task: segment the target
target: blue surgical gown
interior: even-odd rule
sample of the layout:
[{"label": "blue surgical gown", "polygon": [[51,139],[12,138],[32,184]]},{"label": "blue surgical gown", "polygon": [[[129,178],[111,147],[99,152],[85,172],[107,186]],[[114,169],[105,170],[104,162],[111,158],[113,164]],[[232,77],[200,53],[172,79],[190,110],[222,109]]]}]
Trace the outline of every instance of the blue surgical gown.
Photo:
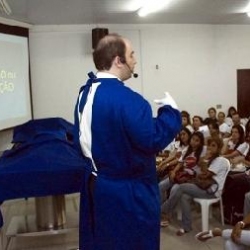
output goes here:
[{"label": "blue surgical gown", "polygon": [[[157,117],[153,118],[150,104],[140,95],[124,85],[120,80],[107,74],[99,73],[95,81],[90,87],[83,113],[79,108],[82,96],[81,92],[76,106],[77,122],[85,120],[88,122],[80,122],[79,134],[81,135],[88,126],[90,133],[86,138],[91,140],[88,144],[92,162],[98,171],[93,171],[95,175],[91,174],[93,169],[86,169],[85,181],[82,186],[80,216],[80,250],[158,250],[160,239],[160,206],[159,193],[156,176],[156,166],[155,157],[156,153],[165,148],[174,138],[181,128],[181,119],[180,112],[168,105],[161,107],[158,111]],[[80,140],[81,145],[84,152],[84,143]]]}]

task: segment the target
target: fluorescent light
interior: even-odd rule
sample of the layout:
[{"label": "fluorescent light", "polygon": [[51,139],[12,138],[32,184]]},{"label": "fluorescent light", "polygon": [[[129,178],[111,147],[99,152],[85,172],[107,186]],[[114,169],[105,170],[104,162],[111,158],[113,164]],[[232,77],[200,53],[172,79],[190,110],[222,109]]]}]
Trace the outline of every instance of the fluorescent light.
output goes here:
[{"label": "fluorescent light", "polygon": [[247,15],[250,11],[250,0],[249,2],[245,8],[244,8],[243,12],[247,13]]},{"label": "fluorescent light", "polygon": [[126,5],[126,8],[125,9],[129,11],[133,11],[132,12],[136,11],[141,8],[144,4],[146,0],[133,0],[129,1]]},{"label": "fluorescent light", "polygon": [[141,7],[138,11],[138,15],[141,17],[145,17],[146,16],[150,13],[152,13],[152,10],[150,8],[146,7]]},{"label": "fluorescent light", "polygon": [[250,16],[250,12],[248,12],[246,13],[249,18]]},{"label": "fluorescent light", "polygon": [[156,12],[162,9],[168,5],[172,0],[145,0],[142,7],[138,10],[138,14],[140,17],[144,17],[149,14],[155,12]]}]

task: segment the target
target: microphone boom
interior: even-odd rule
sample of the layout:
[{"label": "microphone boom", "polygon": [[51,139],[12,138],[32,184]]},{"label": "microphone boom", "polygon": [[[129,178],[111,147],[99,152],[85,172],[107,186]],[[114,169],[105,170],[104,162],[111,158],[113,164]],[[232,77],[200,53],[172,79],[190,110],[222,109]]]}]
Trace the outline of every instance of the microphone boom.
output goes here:
[{"label": "microphone boom", "polygon": [[137,78],[139,75],[138,74],[133,72],[128,64],[125,62],[125,64],[130,71],[134,78]]}]

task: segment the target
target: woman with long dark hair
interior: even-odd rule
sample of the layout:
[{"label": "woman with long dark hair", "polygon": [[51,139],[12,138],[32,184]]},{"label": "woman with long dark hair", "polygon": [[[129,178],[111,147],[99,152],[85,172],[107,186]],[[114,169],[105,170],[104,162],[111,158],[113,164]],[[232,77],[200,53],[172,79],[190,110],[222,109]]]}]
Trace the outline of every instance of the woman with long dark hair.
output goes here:
[{"label": "woman with long dark hair", "polygon": [[228,160],[220,156],[220,153],[223,143],[221,139],[217,137],[208,139],[207,151],[206,156],[201,159],[199,163],[200,168],[201,172],[198,174],[196,179],[200,178],[207,179],[213,179],[213,184],[205,188],[200,187],[192,181],[189,183],[184,183],[179,185],[175,185],[172,187],[169,199],[165,206],[162,210],[163,213],[165,213],[167,218],[171,216],[178,202],[180,202],[182,213],[182,220],[180,229],[175,233],[180,236],[192,230],[191,202],[192,198],[206,198],[211,199],[219,196],[222,190],[224,181],[228,170]]},{"label": "woman with long dark hair", "polygon": [[169,172],[178,162],[182,154],[186,152],[190,142],[191,133],[188,128],[184,127],[183,126],[179,134],[179,143],[178,145],[170,155],[157,166],[157,173],[158,177],[162,177],[166,176]]},{"label": "woman with long dark hair", "polygon": [[225,121],[228,125],[229,126],[231,127],[233,124],[232,118],[233,114],[236,114],[237,112],[236,108],[234,106],[230,106],[228,109],[227,117],[226,117]]},{"label": "woman with long dark hair", "polygon": [[232,133],[231,137],[224,146],[221,153],[226,158],[231,160],[236,157],[243,155],[244,155],[245,157],[249,147],[248,143],[245,140],[245,134],[244,130],[241,125],[234,125],[232,128]]},{"label": "woman with long dark hair", "polygon": [[[166,212],[168,210],[169,202],[171,205],[171,198],[174,192],[174,186],[180,185],[180,179],[176,178],[182,174],[183,174],[183,178],[181,182],[185,182],[192,178],[198,173],[200,172],[200,168],[197,165],[201,157],[205,155],[206,151],[206,147],[204,145],[204,135],[200,132],[194,132],[191,136],[189,145],[187,149],[180,158],[178,163],[173,170],[169,172],[169,176],[160,182],[159,185],[160,192],[162,205],[161,204],[162,217],[161,226],[167,226],[168,222],[169,216],[165,216]],[[168,200],[167,197],[167,191],[171,188]]]}]

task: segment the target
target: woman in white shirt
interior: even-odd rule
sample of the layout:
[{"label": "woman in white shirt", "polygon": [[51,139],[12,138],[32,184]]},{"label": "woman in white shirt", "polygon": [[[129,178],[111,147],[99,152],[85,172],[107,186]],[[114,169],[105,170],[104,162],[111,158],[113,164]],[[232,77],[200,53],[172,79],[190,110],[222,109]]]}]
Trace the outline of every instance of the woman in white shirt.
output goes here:
[{"label": "woman in white shirt", "polygon": [[229,126],[225,121],[225,113],[223,112],[219,112],[218,114],[218,118],[219,130],[222,137],[222,138],[226,138],[230,137],[230,132],[231,128]]},{"label": "woman in white shirt", "polygon": [[245,152],[241,156],[231,159],[232,166],[237,168],[236,169],[236,170],[240,168],[239,167],[244,171],[249,168],[250,168],[250,129],[249,127],[246,131],[246,135],[245,140],[248,145],[249,145]]},{"label": "woman in white shirt", "polygon": [[158,177],[161,176],[166,176],[173,167],[175,167],[178,162],[181,155],[186,153],[190,141],[191,135],[191,133],[188,128],[184,127],[183,126],[179,134],[179,136],[180,140],[178,145],[171,154],[171,155],[162,161],[157,167],[157,173]]},{"label": "woman in white shirt", "polygon": [[[167,177],[159,183],[159,188],[161,196],[161,200],[162,204],[161,206],[162,214],[161,226],[165,227],[168,226],[168,221],[171,216],[173,211],[172,208],[172,204],[175,204],[175,192],[178,188],[180,186],[180,182],[177,182],[177,177],[180,172],[186,174],[183,179],[190,177],[189,179],[193,178],[196,174],[200,172],[199,166],[197,165],[199,161],[206,153],[206,146],[204,146],[204,137],[202,133],[198,131],[199,132],[194,132],[191,136],[189,145],[187,150],[183,151],[182,155],[179,159],[178,163],[172,171],[170,171],[168,179]],[[169,193],[169,197],[167,200],[166,193],[171,188]],[[172,198],[174,200],[172,203]]]},{"label": "woman in white shirt", "polygon": [[225,158],[220,156],[220,153],[223,143],[221,139],[217,137],[208,139],[207,151],[206,155],[199,164],[201,167],[202,171],[199,175],[206,176],[212,178],[215,182],[211,186],[204,189],[200,187],[193,183],[185,183],[178,185],[174,185],[171,190],[171,193],[169,199],[162,212],[167,214],[165,218],[169,218],[179,201],[180,202],[182,213],[182,224],[180,229],[175,233],[179,236],[191,231],[192,227],[191,200],[194,198],[205,198],[210,199],[218,197],[223,187],[224,179],[226,178],[226,174],[228,170],[228,162]]},{"label": "woman in white shirt", "polygon": [[245,133],[241,125],[234,125],[232,128],[232,134],[230,139],[225,143],[221,153],[226,158],[231,160],[232,159],[239,156],[246,156],[246,152],[248,152],[249,145],[245,140]]},{"label": "woman in white shirt", "polygon": [[183,126],[189,129],[192,134],[194,131],[193,127],[191,123],[190,115],[187,111],[183,111],[181,112],[182,120],[182,126]]},{"label": "woman in white shirt", "polygon": [[237,113],[237,111],[235,107],[231,106],[232,107],[229,107],[227,116],[225,120],[225,121],[228,125],[230,128],[233,124],[232,117],[233,114]]}]

